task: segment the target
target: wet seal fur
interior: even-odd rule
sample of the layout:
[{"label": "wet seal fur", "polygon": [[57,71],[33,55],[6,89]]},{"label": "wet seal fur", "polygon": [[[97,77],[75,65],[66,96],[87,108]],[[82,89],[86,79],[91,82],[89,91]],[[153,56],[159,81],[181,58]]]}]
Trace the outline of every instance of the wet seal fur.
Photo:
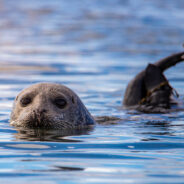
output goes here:
[{"label": "wet seal fur", "polygon": [[70,129],[87,127],[95,124],[95,121],[82,102],[78,96],[70,89],[65,86],[60,84],[50,83],[39,83],[31,86],[23,90],[15,99],[12,111],[10,120],[10,124],[17,127],[37,128],[52,129],[65,129],[70,128]]},{"label": "wet seal fur", "polygon": [[163,72],[167,69],[171,67],[184,60],[184,52],[179,52],[163,59],[153,64],[148,64],[148,65],[145,70],[144,70],[136,75],[134,79],[129,83],[126,89],[124,97],[123,104],[125,108],[134,109],[144,112],[151,113],[158,113],[167,112],[168,109],[170,109],[172,104],[174,103],[171,98],[174,92],[178,93],[172,88],[167,79],[164,75]]}]

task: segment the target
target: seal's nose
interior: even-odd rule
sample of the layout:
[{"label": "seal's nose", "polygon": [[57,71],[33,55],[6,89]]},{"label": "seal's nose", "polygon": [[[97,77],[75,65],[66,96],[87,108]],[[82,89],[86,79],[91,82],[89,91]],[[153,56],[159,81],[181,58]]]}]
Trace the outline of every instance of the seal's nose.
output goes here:
[{"label": "seal's nose", "polygon": [[43,115],[48,112],[49,107],[48,106],[49,103],[46,97],[46,94],[42,92],[38,94],[35,98],[34,108],[34,112],[39,115]]},{"label": "seal's nose", "polygon": [[41,114],[48,112],[47,111],[45,108],[43,109],[38,109],[38,112]]},{"label": "seal's nose", "polygon": [[47,109],[43,108],[39,109],[41,108],[37,109],[34,109],[33,112],[32,117],[33,121],[31,122],[33,127],[41,127],[39,128],[44,127],[45,127],[45,124]]},{"label": "seal's nose", "polygon": [[47,109],[43,108],[43,109],[38,108],[40,109],[36,109],[32,111],[35,113],[41,115],[47,113]]}]

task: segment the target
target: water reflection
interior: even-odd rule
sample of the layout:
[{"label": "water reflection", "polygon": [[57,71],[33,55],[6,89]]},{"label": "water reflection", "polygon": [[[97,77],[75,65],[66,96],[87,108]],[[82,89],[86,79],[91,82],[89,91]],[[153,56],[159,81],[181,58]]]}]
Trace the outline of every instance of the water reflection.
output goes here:
[{"label": "water reflection", "polygon": [[80,142],[79,140],[69,139],[71,138],[66,138],[66,136],[75,136],[84,135],[88,135],[93,129],[91,126],[90,128],[76,129],[55,130],[34,129],[24,128],[16,128],[17,132],[17,133],[14,134],[14,136],[16,140],[33,141],[39,141],[56,142]]},{"label": "water reflection", "polygon": [[39,172],[41,173],[44,172],[42,173],[47,172],[56,172],[71,171],[82,171],[85,169],[83,168],[77,167],[73,167],[59,166],[51,166],[54,168],[50,169],[38,170],[32,170],[32,172]]}]

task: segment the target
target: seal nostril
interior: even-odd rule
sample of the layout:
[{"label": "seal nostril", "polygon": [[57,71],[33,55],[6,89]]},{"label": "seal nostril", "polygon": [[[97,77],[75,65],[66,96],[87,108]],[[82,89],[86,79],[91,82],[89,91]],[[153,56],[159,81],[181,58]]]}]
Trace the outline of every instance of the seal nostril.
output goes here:
[{"label": "seal nostril", "polygon": [[42,109],[41,111],[40,109],[40,113],[46,113],[48,111],[46,109]]},{"label": "seal nostril", "polygon": [[46,113],[48,111],[45,109],[34,109],[33,112],[38,115],[41,114],[39,115]]}]

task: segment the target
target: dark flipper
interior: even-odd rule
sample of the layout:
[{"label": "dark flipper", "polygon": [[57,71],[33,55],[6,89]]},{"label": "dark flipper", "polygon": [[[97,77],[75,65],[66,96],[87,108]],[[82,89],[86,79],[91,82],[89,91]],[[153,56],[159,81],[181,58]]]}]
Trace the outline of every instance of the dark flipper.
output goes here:
[{"label": "dark flipper", "polygon": [[123,105],[128,106],[133,106],[139,104],[139,103],[141,100],[142,99],[146,96],[146,91],[144,81],[145,71],[143,71],[136,75],[136,77],[132,80],[131,80],[126,89],[123,102]]},{"label": "dark flipper", "polygon": [[126,89],[124,98],[123,103],[126,107],[138,105],[148,105],[161,106],[165,108],[169,108],[170,106],[170,97],[172,93],[172,88],[163,73],[163,71],[176,64],[184,60],[184,52],[180,52],[180,53],[175,54],[165,58],[159,61],[154,64],[149,64],[146,69],[139,73],[128,85],[127,89]]},{"label": "dark flipper", "polygon": [[148,104],[154,106],[161,106],[165,108],[169,108],[170,106],[170,97],[172,93],[172,88],[169,83],[165,76],[163,74],[160,68],[152,64],[149,64],[146,69],[145,71],[145,75],[144,80],[146,92],[146,97],[144,97],[140,103],[140,105],[142,101],[142,104]]},{"label": "dark flipper", "polygon": [[165,76],[163,74],[160,68],[156,66],[153,64],[149,64],[145,70],[144,83],[145,83],[146,89],[147,91],[151,91],[154,90],[155,87],[164,82],[167,82],[167,80]]},{"label": "dark flipper", "polygon": [[184,52],[180,52],[178,53],[177,53],[162,59],[156,62],[154,65],[160,68],[162,72],[175,65],[180,62],[184,60]]}]

